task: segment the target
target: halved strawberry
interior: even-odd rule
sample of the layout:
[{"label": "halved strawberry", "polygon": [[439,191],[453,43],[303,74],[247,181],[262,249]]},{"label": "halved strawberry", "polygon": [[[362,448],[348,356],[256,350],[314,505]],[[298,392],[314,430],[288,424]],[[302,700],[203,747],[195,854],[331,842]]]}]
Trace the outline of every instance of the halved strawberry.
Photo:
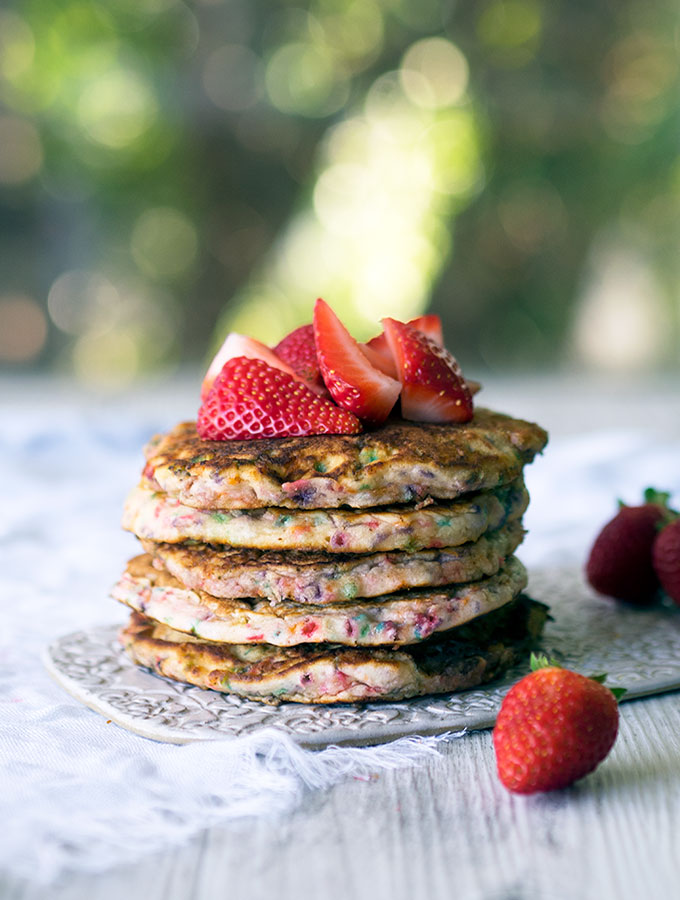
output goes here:
[{"label": "halved strawberry", "polygon": [[377,424],[385,420],[394,406],[401,390],[400,383],[371,365],[360,347],[325,301],[317,299],[314,311],[314,332],[319,364],[324,381],[333,399],[341,406],[347,409],[366,422]]},{"label": "halved strawberry", "polygon": [[261,342],[248,336],[234,332],[228,334],[225,340],[212,361],[204,378],[201,389],[201,400],[205,399],[215,379],[227,361],[233,358],[244,357],[251,359],[259,359],[271,366],[287,373],[314,391],[320,393],[324,389],[308,382],[289,365],[275,354],[271,349]]},{"label": "halved strawberry", "polygon": [[[386,337],[384,331],[364,344],[359,345],[371,364],[393,378],[399,379],[397,366]],[[426,314],[410,320],[407,324],[417,329],[433,340],[440,346],[444,346],[442,325],[440,317],[435,314]]]},{"label": "halved strawberry", "polygon": [[325,387],[317,359],[313,325],[309,324],[299,327],[283,338],[274,348],[273,352],[307,382],[325,390]]},{"label": "halved strawberry", "polygon": [[355,416],[324,398],[318,396],[293,376],[258,359],[238,357],[228,360],[216,378],[198,413],[197,428],[199,436],[206,440],[243,440],[303,435],[328,434],[353,434],[361,431],[361,424]]},{"label": "halved strawberry", "polygon": [[383,321],[386,337],[398,368],[403,387],[401,395],[401,411],[404,418],[416,421],[441,423],[469,421],[473,415],[472,397],[457,361],[448,351],[413,326],[386,317]]}]

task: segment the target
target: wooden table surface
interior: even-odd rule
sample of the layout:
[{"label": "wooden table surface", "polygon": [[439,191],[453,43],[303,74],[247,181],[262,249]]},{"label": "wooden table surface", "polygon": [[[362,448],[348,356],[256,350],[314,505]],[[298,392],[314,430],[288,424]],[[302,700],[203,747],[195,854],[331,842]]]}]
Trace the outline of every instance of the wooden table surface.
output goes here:
[{"label": "wooden table surface", "polygon": [[208,831],[185,846],[97,876],[73,874],[46,890],[9,880],[0,881],[0,896],[9,900],[32,900],[46,896],[55,900],[182,900],[230,898],[327,898],[331,900],[403,900],[463,897],[472,900],[604,900],[664,900],[680,896],[680,693],[672,693],[623,704],[619,737],[610,756],[593,775],[565,791],[531,797],[512,796],[497,781],[490,731],[476,732],[443,743],[440,756],[424,766],[386,773],[368,781],[351,779],[322,794],[309,794],[297,811],[283,819],[249,819]]},{"label": "wooden table surface", "polygon": [[[680,693],[671,693],[622,704],[620,733],[612,753],[596,772],[568,790],[528,798],[509,795],[497,781],[490,731],[475,732],[441,743],[439,755],[423,766],[387,772],[368,780],[350,779],[323,793],[309,792],[295,812],[283,818],[248,818],[206,831],[183,846],[100,875],[70,874],[46,889],[0,875],[0,897],[15,900],[49,897],[53,900],[209,900],[228,897],[291,900],[306,898],[389,900],[460,897],[469,900],[604,900],[650,900],[680,897]],[[656,425],[665,424],[678,434],[678,395],[673,391],[653,407]],[[576,400],[567,432],[601,424],[594,407],[575,412]],[[612,388],[606,419],[625,409],[624,399]],[[549,416],[550,397],[547,391],[542,403]],[[564,419],[550,424],[559,431]],[[534,405],[540,415],[540,397]]]}]

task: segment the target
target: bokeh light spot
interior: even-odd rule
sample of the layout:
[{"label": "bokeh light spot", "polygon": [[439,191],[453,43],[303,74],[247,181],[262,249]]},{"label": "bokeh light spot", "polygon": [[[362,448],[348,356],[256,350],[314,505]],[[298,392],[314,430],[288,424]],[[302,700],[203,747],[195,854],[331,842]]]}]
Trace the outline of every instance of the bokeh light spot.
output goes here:
[{"label": "bokeh light spot", "polygon": [[139,218],[134,227],[131,240],[131,252],[136,263],[141,271],[153,278],[161,280],[174,278],[183,274],[192,266],[197,256],[198,240],[196,229],[188,217],[178,210],[170,207],[160,207],[147,210]]},{"label": "bokeh light spot", "polygon": [[621,242],[611,239],[601,241],[593,256],[591,276],[577,307],[574,328],[575,348],[579,361],[599,370],[628,372],[646,368],[665,356],[673,331],[668,307],[656,283],[648,262],[636,249]]},{"label": "bokeh light spot", "polygon": [[104,276],[99,273],[87,270],[70,270],[63,273],[53,282],[48,295],[47,305],[50,318],[60,330],[73,335],[92,334],[97,335],[106,333],[116,323],[120,301],[120,296],[115,286]]},{"label": "bokeh light spot", "polygon": [[24,363],[33,361],[43,348],[47,337],[47,322],[43,311],[35,300],[26,295],[0,295],[0,363]]},{"label": "bokeh light spot", "polygon": [[140,366],[140,347],[132,334],[123,330],[97,336],[85,335],[78,339],[73,349],[72,360],[75,373],[79,379],[88,383],[117,388],[130,383],[138,373]]},{"label": "bokeh light spot", "polygon": [[436,120],[426,134],[426,140],[431,149],[437,174],[434,189],[445,194],[458,197],[468,195],[479,188],[483,179],[483,169],[476,126],[472,114],[465,109],[459,109],[450,111]]},{"label": "bokeh light spot", "polygon": [[676,103],[678,67],[677,55],[664,41],[654,40],[650,36],[637,34],[618,41],[605,57],[602,71],[608,87],[601,106],[601,118],[605,131],[615,141],[629,145],[639,144],[652,136],[657,125],[668,114],[669,106]]},{"label": "bokeh light spot", "polygon": [[14,81],[20,78],[28,72],[33,62],[35,54],[35,41],[33,33],[29,25],[15,12],[7,10],[0,10],[0,75],[9,81]]},{"label": "bokeh light spot", "polygon": [[497,0],[485,8],[479,19],[477,30],[482,43],[495,53],[496,60],[511,65],[523,65],[532,58],[539,41],[542,27],[541,7],[533,0]]},{"label": "bokeh light spot", "polygon": [[32,123],[13,116],[0,116],[0,183],[12,185],[20,184],[31,179],[40,171],[43,163],[43,152],[40,137],[36,128]]},{"label": "bokeh light spot", "polygon": [[238,111],[246,109],[254,105],[261,95],[260,70],[259,59],[251,49],[243,45],[229,44],[216,49],[207,59],[203,71],[203,82],[206,93],[215,105],[227,111]]},{"label": "bokeh light spot", "polygon": [[409,48],[404,56],[400,70],[400,77],[405,94],[417,105],[432,109],[443,107],[458,103],[463,99],[468,83],[468,67],[466,59],[454,44],[444,38],[434,37],[418,41]]},{"label": "bokeh light spot", "polygon": [[138,140],[154,122],[158,112],[156,99],[148,82],[131,69],[112,69],[100,75],[85,87],[80,97],[77,108],[79,123],[90,139],[96,143],[114,149],[122,149]]},{"label": "bokeh light spot", "polygon": [[362,221],[357,221],[357,212],[363,208],[367,216],[378,212],[371,203],[371,183],[370,172],[363,167],[352,164],[338,164],[329,167],[320,175],[314,190],[314,208],[321,223],[331,232],[350,235],[362,228]]},{"label": "bokeh light spot", "polygon": [[328,11],[321,20],[324,41],[332,53],[345,65],[355,71],[365,67],[376,57],[383,43],[384,33],[383,14],[378,5],[371,0],[355,0],[344,5],[341,10]]},{"label": "bokeh light spot", "polygon": [[322,48],[306,43],[288,43],[274,52],[266,67],[266,86],[268,95],[273,105],[283,112],[313,117],[328,115],[338,110],[347,99],[348,89],[346,79],[337,71],[329,54]]}]

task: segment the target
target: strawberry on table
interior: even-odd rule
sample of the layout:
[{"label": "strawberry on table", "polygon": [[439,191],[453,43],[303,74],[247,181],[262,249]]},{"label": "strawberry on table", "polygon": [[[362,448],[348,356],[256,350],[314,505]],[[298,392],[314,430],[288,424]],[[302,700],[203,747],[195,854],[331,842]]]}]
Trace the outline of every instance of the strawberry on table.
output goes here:
[{"label": "strawberry on table", "polygon": [[677,518],[659,532],[655,539],[652,550],[653,565],[662,587],[665,592],[676,604],[680,605],[680,518]]},{"label": "strawberry on table", "polygon": [[367,423],[378,424],[385,420],[395,405],[401,389],[401,384],[372,365],[355,340],[350,334],[327,303],[318,298],[315,305],[313,326],[319,366],[325,383],[335,402]]},{"label": "strawberry on table", "polygon": [[652,549],[659,531],[663,524],[675,515],[668,507],[669,494],[649,488],[644,493],[645,504],[637,506],[628,506],[621,504],[618,514],[606,524],[595,540],[586,563],[586,577],[591,586],[599,593],[632,603],[643,605],[653,602],[659,586],[659,580],[652,561]]},{"label": "strawberry on table", "polygon": [[452,354],[416,328],[391,318],[384,318],[383,322],[386,337],[397,367],[402,384],[401,403],[402,416],[410,420],[436,423],[467,422],[473,417],[473,406],[472,395],[459,366]]},{"label": "strawberry on table", "polygon": [[315,393],[288,373],[268,365],[263,360],[237,356],[226,362],[199,409],[197,427],[200,437],[206,440],[245,440],[262,438],[322,434],[353,434],[361,431],[361,424],[355,416]]},{"label": "strawberry on table", "polygon": [[527,794],[564,788],[594,770],[610,751],[616,738],[619,718],[617,699],[624,692],[620,689],[613,691],[603,685],[604,676],[590,678],[550,663],[545,656],[532,656],[532,672],[514,685],[503,701],[493,733],[493,739],[499,777],[504,786],[513,792]]},{"label": "strawberry on table", "polygon": [[284,337],[274,348],[274,353],[308,383],[313,384],[325,391],[325,387],[318,362],[315,342],[313,325],[311,323],[299,327]]}]

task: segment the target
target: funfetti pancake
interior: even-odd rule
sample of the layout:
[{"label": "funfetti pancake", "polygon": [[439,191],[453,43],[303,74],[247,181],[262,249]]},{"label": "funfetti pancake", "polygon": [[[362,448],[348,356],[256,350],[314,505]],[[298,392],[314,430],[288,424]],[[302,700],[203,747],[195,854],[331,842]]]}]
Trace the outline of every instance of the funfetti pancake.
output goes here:
[{"label": "funfetti pancake", "polygon": [[188,588],[200,590],[219,598],[262,598],[274,603],[287,600],[303,604],[326,604],[377,596],[407,589],[473,581],[495,574],[523,540],[524,532],[521,520],[515,519],[498,529],[484,533],[479,539],[456,547],[409,552],[399,551],[354,555],[307,551],[264,551],[198,543],[171,544],[142,540],[143,548],[153,556],[158,566],[167,570]]},{"label": "funfetti pancake", "polygon": [[307,550],[335,553],[368,553],[397,550],[411,551],[460,545],[477,539],[487,531],[496,530],[508,521],[521,517],[530,500],[521,478],[507,486],[474,494],[452,501],[421,507],[407,505],[367,510],[344,509],[286,510],[276,508],[205,510],[185,506],[175,499],[144,487],[133,489],[125,504],[123,526],[141,538],[172,543],[190,540],[265,550]]},{"label": "funfetti pancake", "polygon": [[112,591],[112,596],[153,620],[163,623],[174,629],[209,641],[231,643],[268,643],[275,646],[291,646],[303,643],[331,643],[355,646],[397,645],[414,643],[455,627],[509,603],[527,586],[527,574],[521,563],[513,556],[496,575],[475,582],[396,593],[377,598],[320,606],[303,605],[285,602],[274,605],[265,600],[253,600],[217,598],[203,592],[188,589],[172,576],[155,568],[151,557],[146,554],[131,560],[124,574]]},{"label": "funfetti pancake", "polygon": [[120,640],[133,661],[171,679],[274,704],[284,701],[311,703],[394,700],[471,688],[496,678],[521,658],[540,636],[547,616],[547,607],[521,595],[515,601],[468,624],[447,633],[445,637],[394,650],[382,648],[354,648],[309,644],[282,649],[265,644],[219,644],[202,641],[133,613],[127,627],[121,632]]},{"label": "funfetti pancake", "polygon": [[376,429],[353,435],[323,435],[234,441],[206,441],[198,437],[194,422],[183,422],[167,434],[156,436],[145,448],[147,462],[143,473],[146,486],[163,492],[188,506],[204,509],[249,509],[273,507],[306,509],[348,507],[363,508],[415,501],[428,497],[444,501],[478,490],[492,489],[515,480],[547,443],[547,433],[537,425],[484,409],[477,409],[471,422],[453,426],[393,419]]}]

